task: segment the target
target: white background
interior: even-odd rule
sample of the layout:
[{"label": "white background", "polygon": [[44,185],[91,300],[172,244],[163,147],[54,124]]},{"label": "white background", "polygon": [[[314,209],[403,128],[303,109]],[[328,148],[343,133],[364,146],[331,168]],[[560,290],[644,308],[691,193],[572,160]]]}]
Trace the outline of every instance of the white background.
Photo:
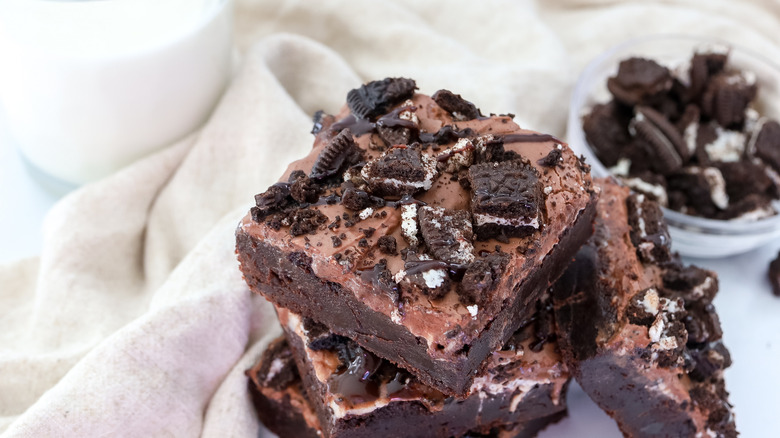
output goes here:
[{"label": "white background", "polygon": [[[768,263],[777,253],[780,241],[772,241],[764,247],[742,255],[718,260],[686,260],[718,272],[720,279],[720,293],[715,302],[723,324],[725,342],[731,351],[734,364],[727,372],[727,384],[737,415],[737,425],[744,438],[775,436],[780,429],[780,298],[773,296],[767,278]],[[63,194],[49,191],[36,182],[28,171],[9,134],[0,111],[0,263],[39,254],[43,245],[42,226],[46,213]],[[617,437],[621,436],[613,421],[600,411],[574,383],[569,393],[569,417],[560,423],[545,430],[540,436],[544,438],[565,437]]]}]

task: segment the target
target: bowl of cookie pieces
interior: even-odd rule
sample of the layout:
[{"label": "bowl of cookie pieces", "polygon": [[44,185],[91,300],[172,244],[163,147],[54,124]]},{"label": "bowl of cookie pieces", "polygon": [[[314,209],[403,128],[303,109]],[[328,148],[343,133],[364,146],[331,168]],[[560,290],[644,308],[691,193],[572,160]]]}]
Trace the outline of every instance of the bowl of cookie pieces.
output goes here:
[{"label": "bowl of cookie pieces", "polygon": [[611,48],[592,61],[581,74],[573,92],[568,121],[568,135],[571,146],[586,157],[595,176],[611,176],[633,190],[660,203],[668,224],[674,250],[686,256],[712,258],[739,254],[758,247],[780,236],[780,66],[759,54],[726,42],[685,35],[658,35],[634,39]]}]

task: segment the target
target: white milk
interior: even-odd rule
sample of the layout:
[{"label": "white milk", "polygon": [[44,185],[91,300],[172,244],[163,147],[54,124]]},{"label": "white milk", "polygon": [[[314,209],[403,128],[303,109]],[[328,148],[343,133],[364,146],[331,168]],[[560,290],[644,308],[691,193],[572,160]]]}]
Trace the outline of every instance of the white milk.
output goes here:
[{"label": "white milk", "polygon": [[103,177],[139,158],[189,133],[205,120],[224,88],[230,72],[232,16],[232,0],[84,0],[80,1],[30,0],[1,0],[0,5],[0,97],[11,132],[27,159],[45,173],[72,184],[80,184]]}]

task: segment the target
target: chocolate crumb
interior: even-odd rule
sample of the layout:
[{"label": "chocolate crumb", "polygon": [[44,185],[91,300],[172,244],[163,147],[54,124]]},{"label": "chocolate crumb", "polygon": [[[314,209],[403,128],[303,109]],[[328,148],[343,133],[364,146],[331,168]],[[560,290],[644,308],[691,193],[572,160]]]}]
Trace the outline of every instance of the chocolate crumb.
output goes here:
[{"label": "chocolate crumb", "polygon": [[561,161],[562,155],[561,149],[555,147],[542,159],[538,160],[538,164],[547,167],[553,167],[557,165],[562,165]]},{"label": "chocolate crumb", "polygon": [[290,193],[293,199],[300,203],[314,203],[318,201],[322,188],[311,179],[301,172],[294,182],[293,181],[290,189]]},{"label": "chocolate crumb", "polygon": [[340,247],[342,244],[342,240],[337,236],[331,236],[332,244],[334,248]]},{"label": "chocolate crumb", "polygon": [[376,230],[376,229],[372,227],[369,227],[365,229],[362,228],[358,230],[363,233],[366,238],[371,238]]},{"label": "chocolate crumb", "polygon": [[327,217],[321,211],[314,209],[308,208],[292,212],[288,217],[290,224],[290,235],[297,236],[305,234],[314,234],[319,227],[327,222]]},{"label": "chocolate crumb", "polygon": [[358,242],[358,246],[362,248],[364,248],[368,247],[368,242],[366,238],[361,238]]},{"label": "chocolate crumb", "polygon": [[397,242],[394,236],[385,235],[380,237],[377,242],[380,252],[384,254],[391,255],[398,255],[397,246]]}]

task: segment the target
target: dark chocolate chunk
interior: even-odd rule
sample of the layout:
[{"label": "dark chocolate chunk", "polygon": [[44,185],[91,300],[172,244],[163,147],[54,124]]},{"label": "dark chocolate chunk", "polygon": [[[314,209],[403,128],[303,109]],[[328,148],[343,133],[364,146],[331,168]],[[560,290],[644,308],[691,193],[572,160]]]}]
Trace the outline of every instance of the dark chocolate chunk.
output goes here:
[{"label": "dark chocolate chunk", "polygon": [[711,80],[701,98],[701,108],[703,114],[715,120],[724,128],[741,128],[745,119],[745,111],[750,103],[756,97],[757,89],[755,83],[750,83],[740,74],[720,74]]},{"label": "dark chocolate chunk", "polygon": [[373,119],[385,113],[394,105],[404,101],[412,97],[416,88],[416,84],[414,80],[405,78],[387,78],[383,80],[370,82],[356,89],[351,90],[347,96],[347,104],[353,114],[359,119]]},{"label": "dark chocolate chunk", "polygon": [[768,271],[768,275],[772,288],[774,295],[780,297],[780,252],[774,260],[770,262]]},{"label": "dark chocolate chunk", "polygon": [[474,248],[472,244],[473,235],[471,217],[468,211],[460,210],[452,210],[439,207],[424,206],[418,209],[418,218],[424,242],[433,258],[450,263],[466,264],[474,261]]},{"label": "dark chocolate chunk", "polygon": [[634,57],[623,61],[619,64],[617,75],[608,79],[607,87],[614,97],[622,103],[627,105],[648,104],[658,99],[661,94],[669,90],[672,85],[672,78],[669,70],[652,60]]},{"label": "dark chocolate chunk", "polygon": [[544,158],[538,160],[538,164],[547,167],[554,167],[561,164],[562,158],[562,154],[561,149],[553,148]]},{"label": "dark chocolate chunk", "polygon": [[464,99],[460,95],[455,94],[448,90],[442,89],[433,94],[432,99],[442,108],[452,114],[453,118],[459,121],[470,120],[478,118],[481,116],[479,109],[472,103]]},{"label": "dark chocolate chunk", "polygon": [[385,152],[378,158],[366,164],[362,169],[361,174],[373,194],[379,196],[395,196],[410,195],[420,191],[430,189],[437,174],[435,160],[422,152],[418,146],[414,145],[409,147],[403,146],[393,147]]},{"label": "dark chocolate chunk", "polygon": [[329,142],[322,150],[314,163],[309,177],[316,180],[323,180],[336,175],[340,175],[350,166],[362,160],[364,151],[357,146],[349,129],[344,129]]},{"label": "dark chocolate chunk", "polygon": [[755,154],[765,162],[771,166],[776,172],[780,172],[780,123],[773,120],[764,123],[760,131],[757,135],[755,143]]},{"label": "dark chocolate chunk", "polygon": [[386,235],[379,238],[377,242],[379,249],[383,254],[392,255],[397,255],[397,243],[396,238],[392,236]]},{"label": "dark chocolate chunk", "polygon": [[290,235],[297,236],[305,234],[314,234],[319,227],[327,222],[328,218],[323,213],[315,209],[308,208],[292,211],[288,217],[290,224]]},{"label": "dark chocolate chunk", "polygon": [[636,110],[636,115],[629,128],[634,130],[636,138],[642,142],[652,160],[654,169],[663,174],[668,174],[677,170],[688,160],[689,156],[688,148],[680,134],[675,127],[659,113],[650,107],[638,106]]},{"label": "dark chocolate chunk", "polygon": [[630,235],[632,243],[636,248],[637,254],[641,261],[651,263],[660,263],[669,260],[671,256],[671,239],[660,207],[657,202],[648,199],[644,194],[632,194],[626,200],[628,215],[628,223],[631,227]]},{"label": "dark chocolate chunk", "polygon": [[483,240],[502,235],[508,236],[529,234],[540,228],[542,219],[541,215],[542,191],[537,170],[527,163],[515,160],[496,163],[477,164],[470,167],[468,172],[472,193],[471,206],[477,237]]},{"label": "dark chocolate chunk", "polygon": [[484,257],[478,258],[468,266],[458,289],[458,292],[462,301],[467,304],[475,303],[479,304],[485,302],[485,297],[493,292],[498,285],[509,260],[509,256],[505,253],[493,252]]}]

